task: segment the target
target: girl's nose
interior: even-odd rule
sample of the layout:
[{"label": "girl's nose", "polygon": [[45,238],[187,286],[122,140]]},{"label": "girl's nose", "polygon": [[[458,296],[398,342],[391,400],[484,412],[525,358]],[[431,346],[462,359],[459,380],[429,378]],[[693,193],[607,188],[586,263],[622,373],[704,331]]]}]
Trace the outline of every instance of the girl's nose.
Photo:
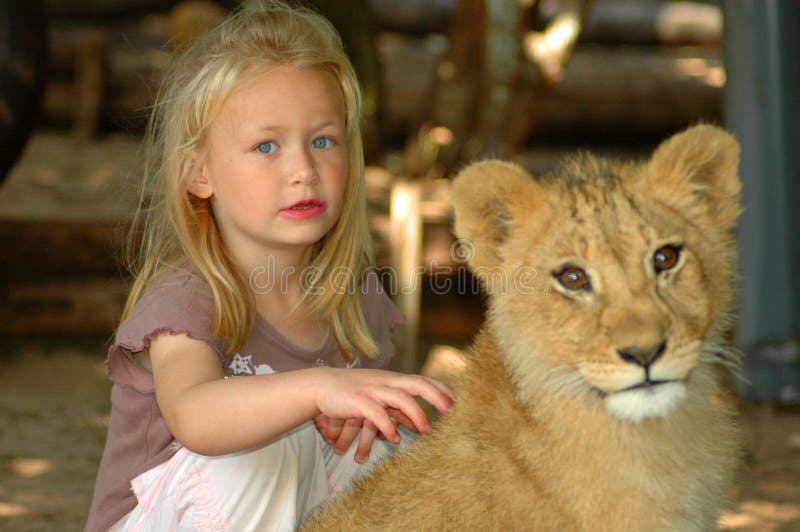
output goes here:
[{"label": "girl's nose", "polygon": [[306,150],[299,150],[299,153],[294,157],[290,173],[291,184],[309,185],[317,183],[319,178],[314,161],[310,153]]}]

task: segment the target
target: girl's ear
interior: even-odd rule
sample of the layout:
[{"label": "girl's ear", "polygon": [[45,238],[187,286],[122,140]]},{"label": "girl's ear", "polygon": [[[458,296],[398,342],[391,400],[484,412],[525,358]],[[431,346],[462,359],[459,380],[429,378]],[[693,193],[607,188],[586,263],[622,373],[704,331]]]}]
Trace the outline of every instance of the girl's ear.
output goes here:
[{"label": "girl's ear", "polygon": [[196,151],[192,151],[184,163],[183,170],[183,178],[186,182],[188,191],[199,198],[204,199],[210,198],[213,194],[213,188],[207,176],[206,168]]}]

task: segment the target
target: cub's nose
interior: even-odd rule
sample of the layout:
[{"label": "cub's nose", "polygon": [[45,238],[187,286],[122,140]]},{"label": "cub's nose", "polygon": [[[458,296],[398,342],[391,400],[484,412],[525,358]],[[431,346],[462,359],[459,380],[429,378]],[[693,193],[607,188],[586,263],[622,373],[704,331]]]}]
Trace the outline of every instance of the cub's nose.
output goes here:
[{"label": "cub's nose", "polygon": [[616,349],[619,356],[625,361],[639,365],[645,368],[649,367],[653,363],[662,355],[666,347],[666,340],[659,343],[647,347],[639,346],[630,346]]}]

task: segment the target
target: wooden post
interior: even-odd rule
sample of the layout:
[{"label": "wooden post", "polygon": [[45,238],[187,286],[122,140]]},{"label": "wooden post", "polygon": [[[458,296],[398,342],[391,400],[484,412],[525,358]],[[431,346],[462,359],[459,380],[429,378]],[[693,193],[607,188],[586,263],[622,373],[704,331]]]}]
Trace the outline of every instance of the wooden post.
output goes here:
[{"label": "wooden post", "polygon": [[505,141],[507,124],[513,111],[512,106],[512,96],[517,82],[520,59],[520,9],[517,0],[485,0],[485,25],[483,34],[481,90],[481,94],[475,126],[462,154],[464,160],[469,161],[479,156],[507,157],[511,155],[510,148]]},{"label": "wooden post", "polygon": [[477,100],[479,96],[479,83],[482,73],[483,37],[485,25],[486,11],[483,0],[459,0],[452,15],[449,33],[449,48],[437,67],[437,79],[432,99],[432,107],[429,113],[435,125],[448,128],[453,133],[453,142],[439,152],[439,160],[447,167],[455,167],[461,159],[461,151],[469,138],[476,116]]},{"label": "wooden post", "polygon": [[398,331],[395,336],[397,355],[392,365],[395,370],[409,373],[418,371],[418,345],[422,271],[422,222],[420,210],[420,195],[421,187],[419,181],[398,177],[392,185],[390,214],[392,231],[391,248],[391,262],[396,280],[396,292],[394,301],[406,318],[406,322]]},{"label": "wooden post", "polygon": [[104,29],[83,29],[78,36],[75,70],[76,74],[75,85],[76,105],[74,109],[74,130],[81,137],[93,137],[97,132],[102,105],[105,91],[107,35]]}]

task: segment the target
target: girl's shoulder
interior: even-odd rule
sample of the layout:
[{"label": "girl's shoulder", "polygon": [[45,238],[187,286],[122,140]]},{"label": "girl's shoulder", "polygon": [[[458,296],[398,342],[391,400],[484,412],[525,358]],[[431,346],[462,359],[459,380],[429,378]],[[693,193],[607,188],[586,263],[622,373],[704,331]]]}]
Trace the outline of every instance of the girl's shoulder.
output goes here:
[{"label": "girl's shoulder", "polygon": [[222,361],[225,351],[224,342],[213,335],[214,304],[210,288],[201,276],[189,270],[183,269],[174,269],[163,274],[146,289],[129,314],[118,327],[113,344],[110,348],[107,364],[110,378],[117,383],[116,377],[127,376],[131,370],[129,363],[133,360],[132,355],[149,348],[151,340],[161,334],[185,334],[191,338],[203,341],[212,347]]},{"label": "girl's shoulder", "polygon": [[142,321],[164,320],[166,323],[187,318],[202,319],[211,323],[214,308],[212,292],[206,281],[197,273],[189,269],[181,268],[171,268],[155,278],[145,290],[123,323],[118,331]]}]

